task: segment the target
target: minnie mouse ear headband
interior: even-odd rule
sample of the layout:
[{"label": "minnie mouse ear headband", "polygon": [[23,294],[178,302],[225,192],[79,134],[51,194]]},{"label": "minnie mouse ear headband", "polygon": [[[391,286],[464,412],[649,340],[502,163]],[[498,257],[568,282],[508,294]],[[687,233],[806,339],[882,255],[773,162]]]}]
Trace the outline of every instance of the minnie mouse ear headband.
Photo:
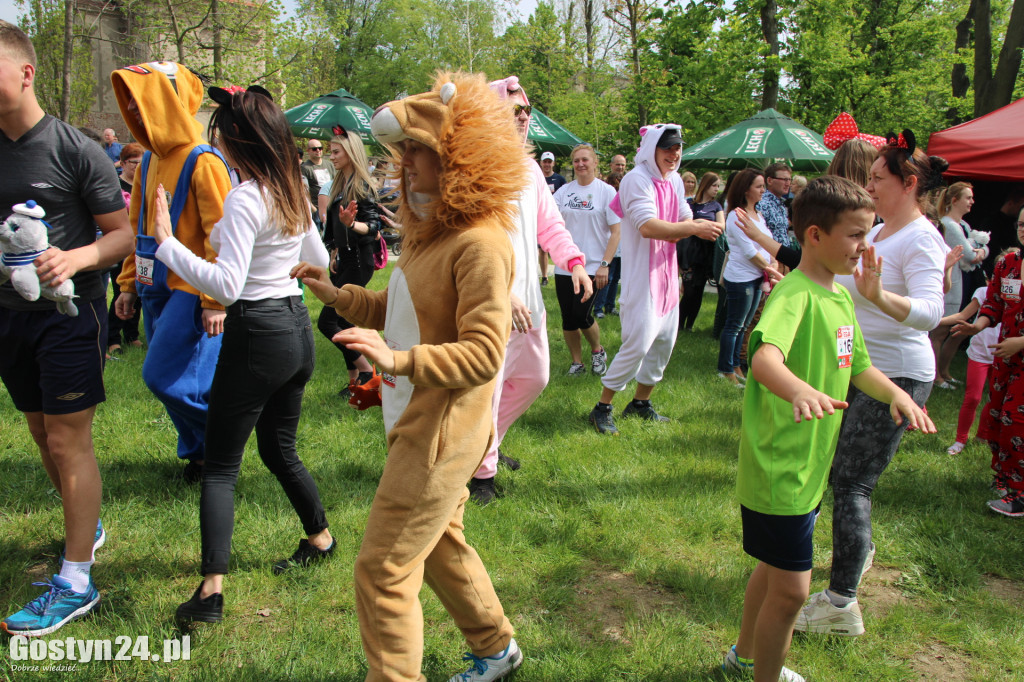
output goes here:
[{"label": "minnie mouse ear headband", "polygon": [[907,151],[908,155],[912,156],[916,148],[916,137],[912,131],[908,129],[904,129],[901,133],[897,134],[893,132],[887,133],[885,137],[886,141],[886,145],[890,147]]},{"label": "minnie mouse ear headband", "polygon": [[887,144],[887,140],[885,137],[860,133],[857,125],[852,116],[846,112],[842,112],[826,128],[823,135],[824,145],[831,150],[836,150],[845,142],[851,139],[860,139],[866,141],[877,149]]},{"label": "minnie mouse ear headband", "polygon": [[271,93],[264,88],[258,85],[251,85],[244,90],[241,86],[233,85],[226,88],[214,87],[210,87],[208,91],[210,98],[216,103],[223,106],[231,106],[233,95],[237,93],[253,93],[265,96],[269,99],[273,100]]},{"label": "minnie mouse ear headband", "polygon": [[440,134],[451,114],[449,103],[458,92],[455,83],[448,81],[437,90],[410,96],[403,99],[390,102],[378,108],[371,119],[371,132],[378,141],[385,144],[396,144],[407,139],[415,140],[440,153]]}]

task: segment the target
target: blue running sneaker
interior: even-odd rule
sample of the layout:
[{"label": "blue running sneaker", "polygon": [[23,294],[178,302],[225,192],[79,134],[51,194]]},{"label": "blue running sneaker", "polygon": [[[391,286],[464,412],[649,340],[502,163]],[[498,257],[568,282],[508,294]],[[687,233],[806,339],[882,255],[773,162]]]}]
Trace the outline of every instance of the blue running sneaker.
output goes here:
[{"label": "blue running sneaker", "polygon": [[448,682],[492,682],[506,677],[519,667],[523,660],[523,655],[514,639],[511,639],[508,646],[502,651],[492,656],[483,658],[478,657],[469,652],[463,656],[463,660],[471,662],[471,667],[466,672],[458,674],[450,678]]},{"label": "blue running sneaker", "polygon": [[100,600],[100,596],[91,578],[86,593],[78,593],[73,591],[69,582],[58,575],[54,575],[51,582],[38,582],[32,584],[48,588],[46,592],[27,604],[25,608],[0,622],[0,626],[7,634],[29,637],[43,636],[52,633],[70,621],[83,617],[97,606]]}]

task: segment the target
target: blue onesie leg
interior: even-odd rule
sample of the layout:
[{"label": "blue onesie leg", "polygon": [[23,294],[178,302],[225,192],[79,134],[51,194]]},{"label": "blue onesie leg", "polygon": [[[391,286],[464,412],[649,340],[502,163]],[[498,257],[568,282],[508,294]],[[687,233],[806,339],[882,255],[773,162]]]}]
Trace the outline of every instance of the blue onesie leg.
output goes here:
[{"label": "blue onesie leg", "polygon": [[208,338],[202,328],[200,300],[198,296],[187,292],[174,290],[168,295],[142,295],[148,350],[142,373],[144,382],[165,407],[179,434],[177,452],[179,459],[204,459],[204,439],[210,389],[221,345],[221,337]]}]

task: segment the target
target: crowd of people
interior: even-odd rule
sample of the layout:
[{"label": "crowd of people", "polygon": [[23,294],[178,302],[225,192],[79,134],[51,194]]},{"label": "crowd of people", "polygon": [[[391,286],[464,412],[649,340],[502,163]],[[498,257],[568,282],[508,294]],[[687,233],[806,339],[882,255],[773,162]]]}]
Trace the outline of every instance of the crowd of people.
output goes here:
[{"label": "crowd of people", "polygon": [[[29,219],[48,218],[50,249],[32,254],[3,253],[3,264],[31,264],[43,287],[74,282],[79,314],[64,314],[50,300],[26,301],[10,285],[0,286],[0,378],[25,421],[63,506],[66,549],[43,594],[1,622],[10,635],[43,636],[90,612],[101,599],[90,570],[107,533],[100,520],[101,483],[90,432],[97,404],[104,401],[103,361],[146,341],[142,378],[173,422],[185,481],[200,482],[201,584],[175,611],[179,623],[222,621],[234,519],[234,493],[246,441],[255,430],[260,458],[280,483],[303,528],[296,552],[272,566],[278,574],[330,558],[336,545],[316,483],[299,456],[296,439],[305,387],[315,369],[313,327],[301,287],[324,303],[316,328],[342,351],[348,372],[338,393],[347,400],[377,379],[388,452],[354,569],[357,609],[369,680],[423,680],[420,590],[426,580],[468,641],[470,667],[451,682],[491,681],[510,675],[525,659],[482,560],[462,533],[465,503],[493,501],[498,464],[517,470],[522,462],[500,450],[505,434],[549,383],[550,357],[543,296],[550,256],[570,378],[596,374],[602,386],[588,421],[599,434],[619,435],[612,401],[635,380],[634,394],[619,416],[666,423],[650,400],[670,361],[679,331],[692,332],[709,281],[719,288],[718,378],[744,393],[737,482],[745,552],[759,560],[747,586],[739,635],[722,662],[723,671],[760,680],[803,680],[784,665],[793,630],[854,636],[865,632],[856,590],[873,560],[870,496],[909,428],[936,431],[924,407],[933,386],[950,389],[952,357],[971,334],[965,400],[951,456],[963,450],[988,375],[991,396],[977,432],[991,447],[995,513],[1024,518],[1024,390],[1017,382],[1024,359],[1021,256],[1015,249],[999,256],[987,284],[981,280],[989,240],[963,221],[974,201],[970,184],[943,185],[944,162],[917,149],[913,133],[843,143],[826,174],[807,183],[782,162],[721,176],[678,172],[683,140],[678,124],[644,126],[632,168],[617,154],[602,178],[599,155],[588,143],[572,149],[572,181],[556,173],[554,155],[528,156],[529,98],[516,76],[489,82],[479,75],[440,74],[431,90],[380,106],[371,121],[372,134],[396,155],[398,212],[385,209],[360,135],[337,127],[331,140],[309,140],[304,163],[274,95],[259,86],[208,89],[183,65],[155,61],[117,69],[110,77],[131,143],[106,130],[99,145],[40,109],[32,87],[36,72],[33,44],[19,28],[0,21],[0,143],[4,156],[0,204]],[[833,488],[833,559],[828,589],[809,596],[813,528],[828,484]],[[400,223],[405,250],[381,292],[365,288],[380,265],[381,226]],[[623,341],[612,353],[602,344],[601,318],[619,314]],[[207,94],[216,106],[206,132],[194,118]],[[104,272],[112,270],[115,294],[108,310]],[[1024,244],[1024,210],[1015,225]]]}]

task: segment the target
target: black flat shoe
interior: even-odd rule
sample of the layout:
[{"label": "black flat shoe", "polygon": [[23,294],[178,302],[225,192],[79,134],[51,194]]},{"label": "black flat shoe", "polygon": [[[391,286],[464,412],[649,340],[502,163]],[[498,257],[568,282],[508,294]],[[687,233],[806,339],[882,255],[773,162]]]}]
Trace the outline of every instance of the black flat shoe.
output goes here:
[{"label": "black flat shoe", "polygon": [[200,597],[202,582],[191,598],[179,606],[176,611],[176,617],[178,621],[184,623],[193,622],[218,623],[223,620],[223,594],[215,593],[205,598]]},{"label": "black flat shoe", "polygon": [[273,569],[274,574],[279,575],[290,569],[298,567],[306,567],[317,561],[325,559],[333,554],[336,546],[336,539],[332,539],[331,545],[326,550],[321,550],[311,544],[308,540],[304,538],[300,542],[298,547],[291,557],[281,560],[274,564]]}]

